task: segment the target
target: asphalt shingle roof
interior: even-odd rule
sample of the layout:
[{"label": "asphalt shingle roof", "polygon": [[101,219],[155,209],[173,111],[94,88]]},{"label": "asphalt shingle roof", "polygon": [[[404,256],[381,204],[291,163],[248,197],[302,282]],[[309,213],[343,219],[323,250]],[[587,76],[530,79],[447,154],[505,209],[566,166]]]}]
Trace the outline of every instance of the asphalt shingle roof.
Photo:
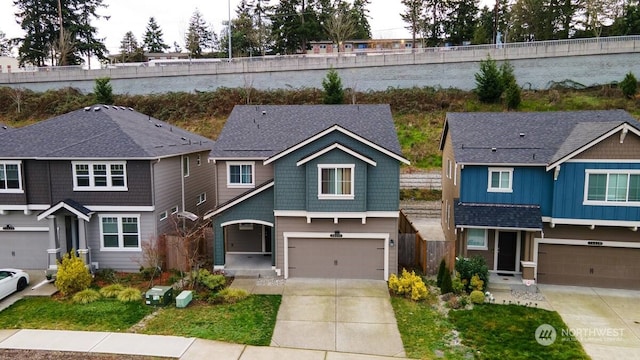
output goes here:
[{"label": "asphalt shingle roof", "polygon": [[627,123],[640,130],[640,123],[624,110],[605,110],[599,111],[538,112],[481,113],[447,113],[447,130],[451,135],[456,161],[460,163],[475,164],[551,164],[622,124]]},{"label": "asphalt shingle roof", "polygon": [[212,140],[179,128],[129,108],[114,106],[94,105],[21,128],[15,129],[3,135],[0,144],[0,155],[4,158],[157,158],[210,150],[216,142]]},{"label": "asphalt shingle roof", "polygon": [[401,151],[394,125],[389,105],[279,105],[259,106],[241,105],[234,108],[218,138],[211,154],[212,158],[267,158],[283,151],[333,126],[337,125],[358,135],[392,152],[401,156]]},{"label": "asphalt shingle roof", "polygon": [[540,206],[536,205],[489,204],[467,203],[456,202],[454,212],[456,227],[475,227],[525,229],[542,229],[541,211]]}]

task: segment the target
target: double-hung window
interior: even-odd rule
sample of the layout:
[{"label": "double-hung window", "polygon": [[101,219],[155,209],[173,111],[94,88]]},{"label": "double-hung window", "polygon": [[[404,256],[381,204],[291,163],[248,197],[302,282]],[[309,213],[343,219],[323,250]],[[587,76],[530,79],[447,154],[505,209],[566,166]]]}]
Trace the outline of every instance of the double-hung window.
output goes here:
[{"label": "double-hung window", "polygon": [[584,203],[595,205],[625,205],[630,203],[634,205],[640,204],[640,170],[586,170],[585,195]]},{"label": "double-hung window", "polygon": [[318,167],[318,199],[354,199],[354,180],[355,166],[352,164],[320,164]]},{"label": "double-hung window", "polygon": [[21,161],[0,161],[0,193],[22,193],[23,191],[22,187],[21,166]]},{"label": "double-hung window", "polygon": [[488,168],[488,192],[512,192],[513,172],[513,168]]},{"label": "double-hung window", "polygon": [[127,191],[126,170],[126,162],[72,162],[73,171],[74,191]]},{"label": "double-hung window", "polygon": [[228,162],[227,165],[227,183],[228,187],[237,187],[242,188],[253,187],[255,184],[254,163],[252,162],[243,163],[239,162]]},{"label": "double-hung window", "polygon": [[480,229],[470,228],[466,229],[467,233],[467,249],[472,250],[488,250],[488,246],[487,229]]},{"label": "double-hung window", "polygon": [[140,217],[137,215],[100,215],[101,247],[102,250],[140,250]]}]

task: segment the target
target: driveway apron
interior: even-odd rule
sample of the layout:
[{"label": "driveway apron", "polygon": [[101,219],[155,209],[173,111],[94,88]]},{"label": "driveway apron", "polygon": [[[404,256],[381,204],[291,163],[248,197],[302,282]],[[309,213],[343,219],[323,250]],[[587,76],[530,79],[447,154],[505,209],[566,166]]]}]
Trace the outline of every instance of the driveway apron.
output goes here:
[{"label": "driveway apron", "polygon": [[[569,329],[556,329],[557,335],[556,341],[579,340],[587,353],[593,360],[606,359],[613,359],[640,360],[640,301],[640,291],[567,286],[545,285],[539,285],[540,289],[553,309],[558,312]],[[569,330],[574,336],[569,337]]]},{"label": "driveway apron", "polygon": [[373,280],[319,279],[288,279],[284,287],[282,302],[279,310],[272,340],[270,346],[355,353],[387,356],[406,357],[390,300],[386,282]]}]

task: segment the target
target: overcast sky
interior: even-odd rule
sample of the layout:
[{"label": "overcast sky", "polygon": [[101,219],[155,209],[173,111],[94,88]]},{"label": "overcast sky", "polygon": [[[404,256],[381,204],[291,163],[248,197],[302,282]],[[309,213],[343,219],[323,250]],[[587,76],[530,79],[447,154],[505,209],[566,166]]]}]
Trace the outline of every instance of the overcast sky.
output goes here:
[{"label": "overcast sky", "polygon": [[[105,38],[105,43],[109,52],[116,54],[119,50],[119,43],[127,31],[132,31],[138,40],[141,41],[149,18],[153,16],[163,31],[165,44],[172,45],[175,40],[184,48],[184,35],[188,25],[188,20],[197,7],[208,22],[212,25],[218,34],[223,27],[222,22],[228,18],[228,0],[103,0],[108,8],[100,10],[101,14],[110,16],[109,20],[101,20],[95,24],[99,32],[99,37]],[[405,29],[406,24],[402,21],[399,14],[403,9],[400,0],[372,0],[368,7],[373,38],[406,38],[410,37],[409,31]],[[16,10],[13,6],[13,0],[0,0],[0,31],[6,33],[8,38],[23,36],[23,33],[16,21],[15,14]],[[231,16],[235,18],[235,10],[240,0],[230,0],[232,12]],[[271,0],[272,5],[278,0]]]}]

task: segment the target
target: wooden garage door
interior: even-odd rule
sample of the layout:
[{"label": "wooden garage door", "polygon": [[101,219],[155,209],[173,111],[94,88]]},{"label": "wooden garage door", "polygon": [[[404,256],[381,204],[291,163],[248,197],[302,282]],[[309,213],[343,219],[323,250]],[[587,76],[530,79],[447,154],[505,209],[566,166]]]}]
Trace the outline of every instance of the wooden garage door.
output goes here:
[{"label": "wooden garage door", "polygon": [[538,251],[538,282],[541,283],[615,288],[640,289],[640,249],[604,247],[546,244],[540,244]]},{"label": "wooden garage door", "polygon": [[48,233],[36,232],[7,232],[0,233],[0,267],[5,267],[25,269],[46,269],[48,265],[47,258]]},{"label": "wooden garage door", "polygon": [[301,238],[289,240],[288,254],[289,264],[289,277],[338,278],[369,279],[384,279],[384,242],[380,239],[324,239]]}]

